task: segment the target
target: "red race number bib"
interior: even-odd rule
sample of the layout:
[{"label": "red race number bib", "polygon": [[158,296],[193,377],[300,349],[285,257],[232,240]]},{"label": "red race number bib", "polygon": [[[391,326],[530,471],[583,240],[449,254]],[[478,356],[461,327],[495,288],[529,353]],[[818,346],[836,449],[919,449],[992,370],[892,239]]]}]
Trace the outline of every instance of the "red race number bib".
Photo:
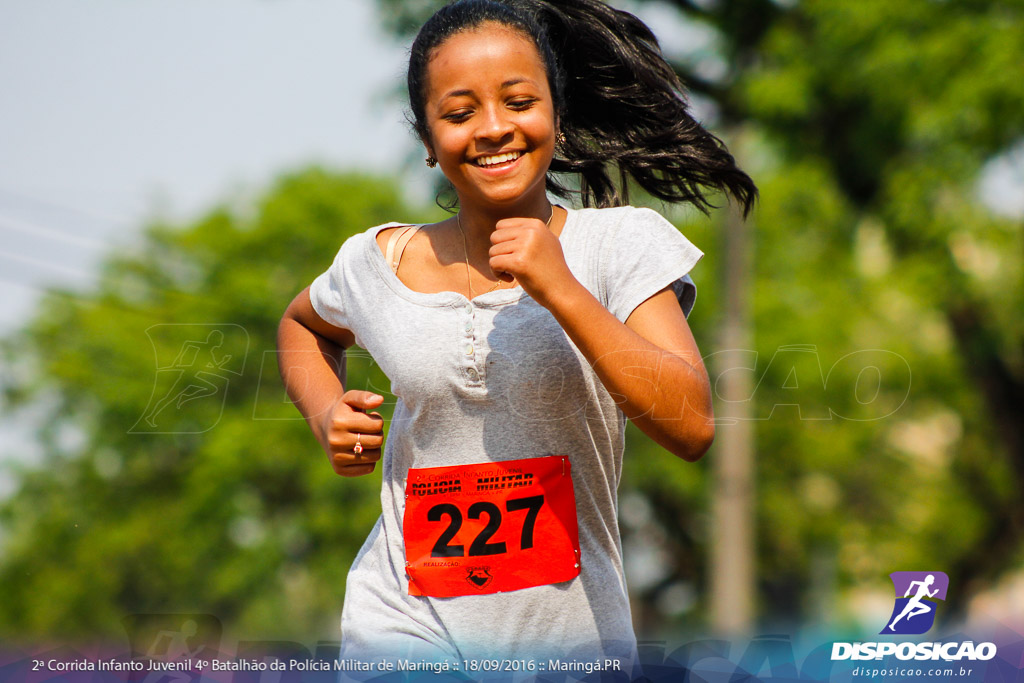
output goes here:
[{"label": "red race number bib", "polygon": [[576,510],[569,460],[567,456],[549,456],[502,462],[443,467],[410,469],[406,483],[406,504],[403,522],[409,594],[436,597],[445,597],[502,592],[567,581],[580,574],[580,554]]}]

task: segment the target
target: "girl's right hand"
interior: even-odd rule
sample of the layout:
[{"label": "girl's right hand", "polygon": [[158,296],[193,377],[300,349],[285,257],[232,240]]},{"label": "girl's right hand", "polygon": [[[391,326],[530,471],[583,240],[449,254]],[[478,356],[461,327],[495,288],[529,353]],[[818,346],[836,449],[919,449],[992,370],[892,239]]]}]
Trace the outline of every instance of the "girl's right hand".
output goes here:
[{"label": "girl's right hand", "polygon": [[[383,442],[383,418],[376,412],[369,413],[365,411],[381,406],[384,397],[367,391],[351,390],[344,393],[335,405],[325,413],[321,423],[320,440],[336,473],[342,476],[351,477],[366,475],[374,471],[375,463],[380,459]],[[361,452],[356,453],[356,442],[361,446]]]}]

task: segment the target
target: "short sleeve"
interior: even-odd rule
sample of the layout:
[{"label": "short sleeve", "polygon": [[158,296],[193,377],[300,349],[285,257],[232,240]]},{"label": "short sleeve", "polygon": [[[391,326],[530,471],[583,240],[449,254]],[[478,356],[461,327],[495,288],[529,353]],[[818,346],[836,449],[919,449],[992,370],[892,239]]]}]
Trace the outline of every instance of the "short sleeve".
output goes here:
[{"label": "short sleeve", "polygon": [[350,270],[351,254],[355,248],[356,236],[345,241],[342,245],[329,269],[317,277],[310,286],[309,293],[311,303],[318,316],[335,327],[351,330],[351,325],[347,311],[346,300],[350,298],[350,289],[347,279]]},{"label": "short sleeve", "polygon": [[695,302],[696,287],[689,275],[690,270],[703,256],[703,252],[696,247],[671,223],[655,211],[644,208],[629,208],[615,227],[607,234],[602,245],[601,264],[603,285],[607,308],[623,323],[637,306],[664,288],[671,285],[684,314],[688,316]]}]

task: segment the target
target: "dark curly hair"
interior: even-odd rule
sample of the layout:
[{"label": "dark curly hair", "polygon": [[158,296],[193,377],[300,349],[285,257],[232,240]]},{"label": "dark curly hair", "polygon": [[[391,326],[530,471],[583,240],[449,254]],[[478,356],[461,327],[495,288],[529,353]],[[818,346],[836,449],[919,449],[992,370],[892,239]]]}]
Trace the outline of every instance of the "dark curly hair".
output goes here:
[{"label": "dark curly hair", "polygon": [[545,67],[561,133],[547,179],[548,190],[561,198],[572,194],[552,174],[578,174],[583,205],[616,206],[627,202],[630,178],[652,195],[668,202],[690,202],[705,213],[713,206],[706,196],[709,188],[726,192],[739,201],[746,216],[758,196],[753,180],[740,169],[722,141],[702,127],[689,113],[685,91],[674,69],[667,63],[651,30],[633,14],[615,9],[598,0],[457,0],[439,10],[422,26],[411,48],[407,79],[413,126],[422,139],[429,139],[425,117],[426,69],[433,51],[453,35],[493,21],[521,32],[534,43]]}]

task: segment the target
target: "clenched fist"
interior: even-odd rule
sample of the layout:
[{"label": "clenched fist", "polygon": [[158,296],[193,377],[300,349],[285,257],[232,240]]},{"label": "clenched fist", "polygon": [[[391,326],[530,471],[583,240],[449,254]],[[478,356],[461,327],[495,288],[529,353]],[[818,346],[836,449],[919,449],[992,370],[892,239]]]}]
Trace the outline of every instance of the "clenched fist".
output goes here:
[{"label": "clenched fist", "polygon": [[498,221],[490,237],[492,245],[489,250],[489,264],[493,272],[502,280],[509,281],[514,277],[527,293],[538,303],[550,309],[553,297],[578,283],[566,263],[559,239],[542,220],[531,218],[506,218]]},{"label": "clenched fist", "polygon": [[382,396],[367,391],[351,390],[345,393],[332,408],[325,413],[321,421],[319,439],[328,456],[332,466],[337,474],[348,477],[361,476],[373,472],[376,463],[381,457],[381,448],[383,444],[383,419],[377,412],[366,412],[383,404]]}]

